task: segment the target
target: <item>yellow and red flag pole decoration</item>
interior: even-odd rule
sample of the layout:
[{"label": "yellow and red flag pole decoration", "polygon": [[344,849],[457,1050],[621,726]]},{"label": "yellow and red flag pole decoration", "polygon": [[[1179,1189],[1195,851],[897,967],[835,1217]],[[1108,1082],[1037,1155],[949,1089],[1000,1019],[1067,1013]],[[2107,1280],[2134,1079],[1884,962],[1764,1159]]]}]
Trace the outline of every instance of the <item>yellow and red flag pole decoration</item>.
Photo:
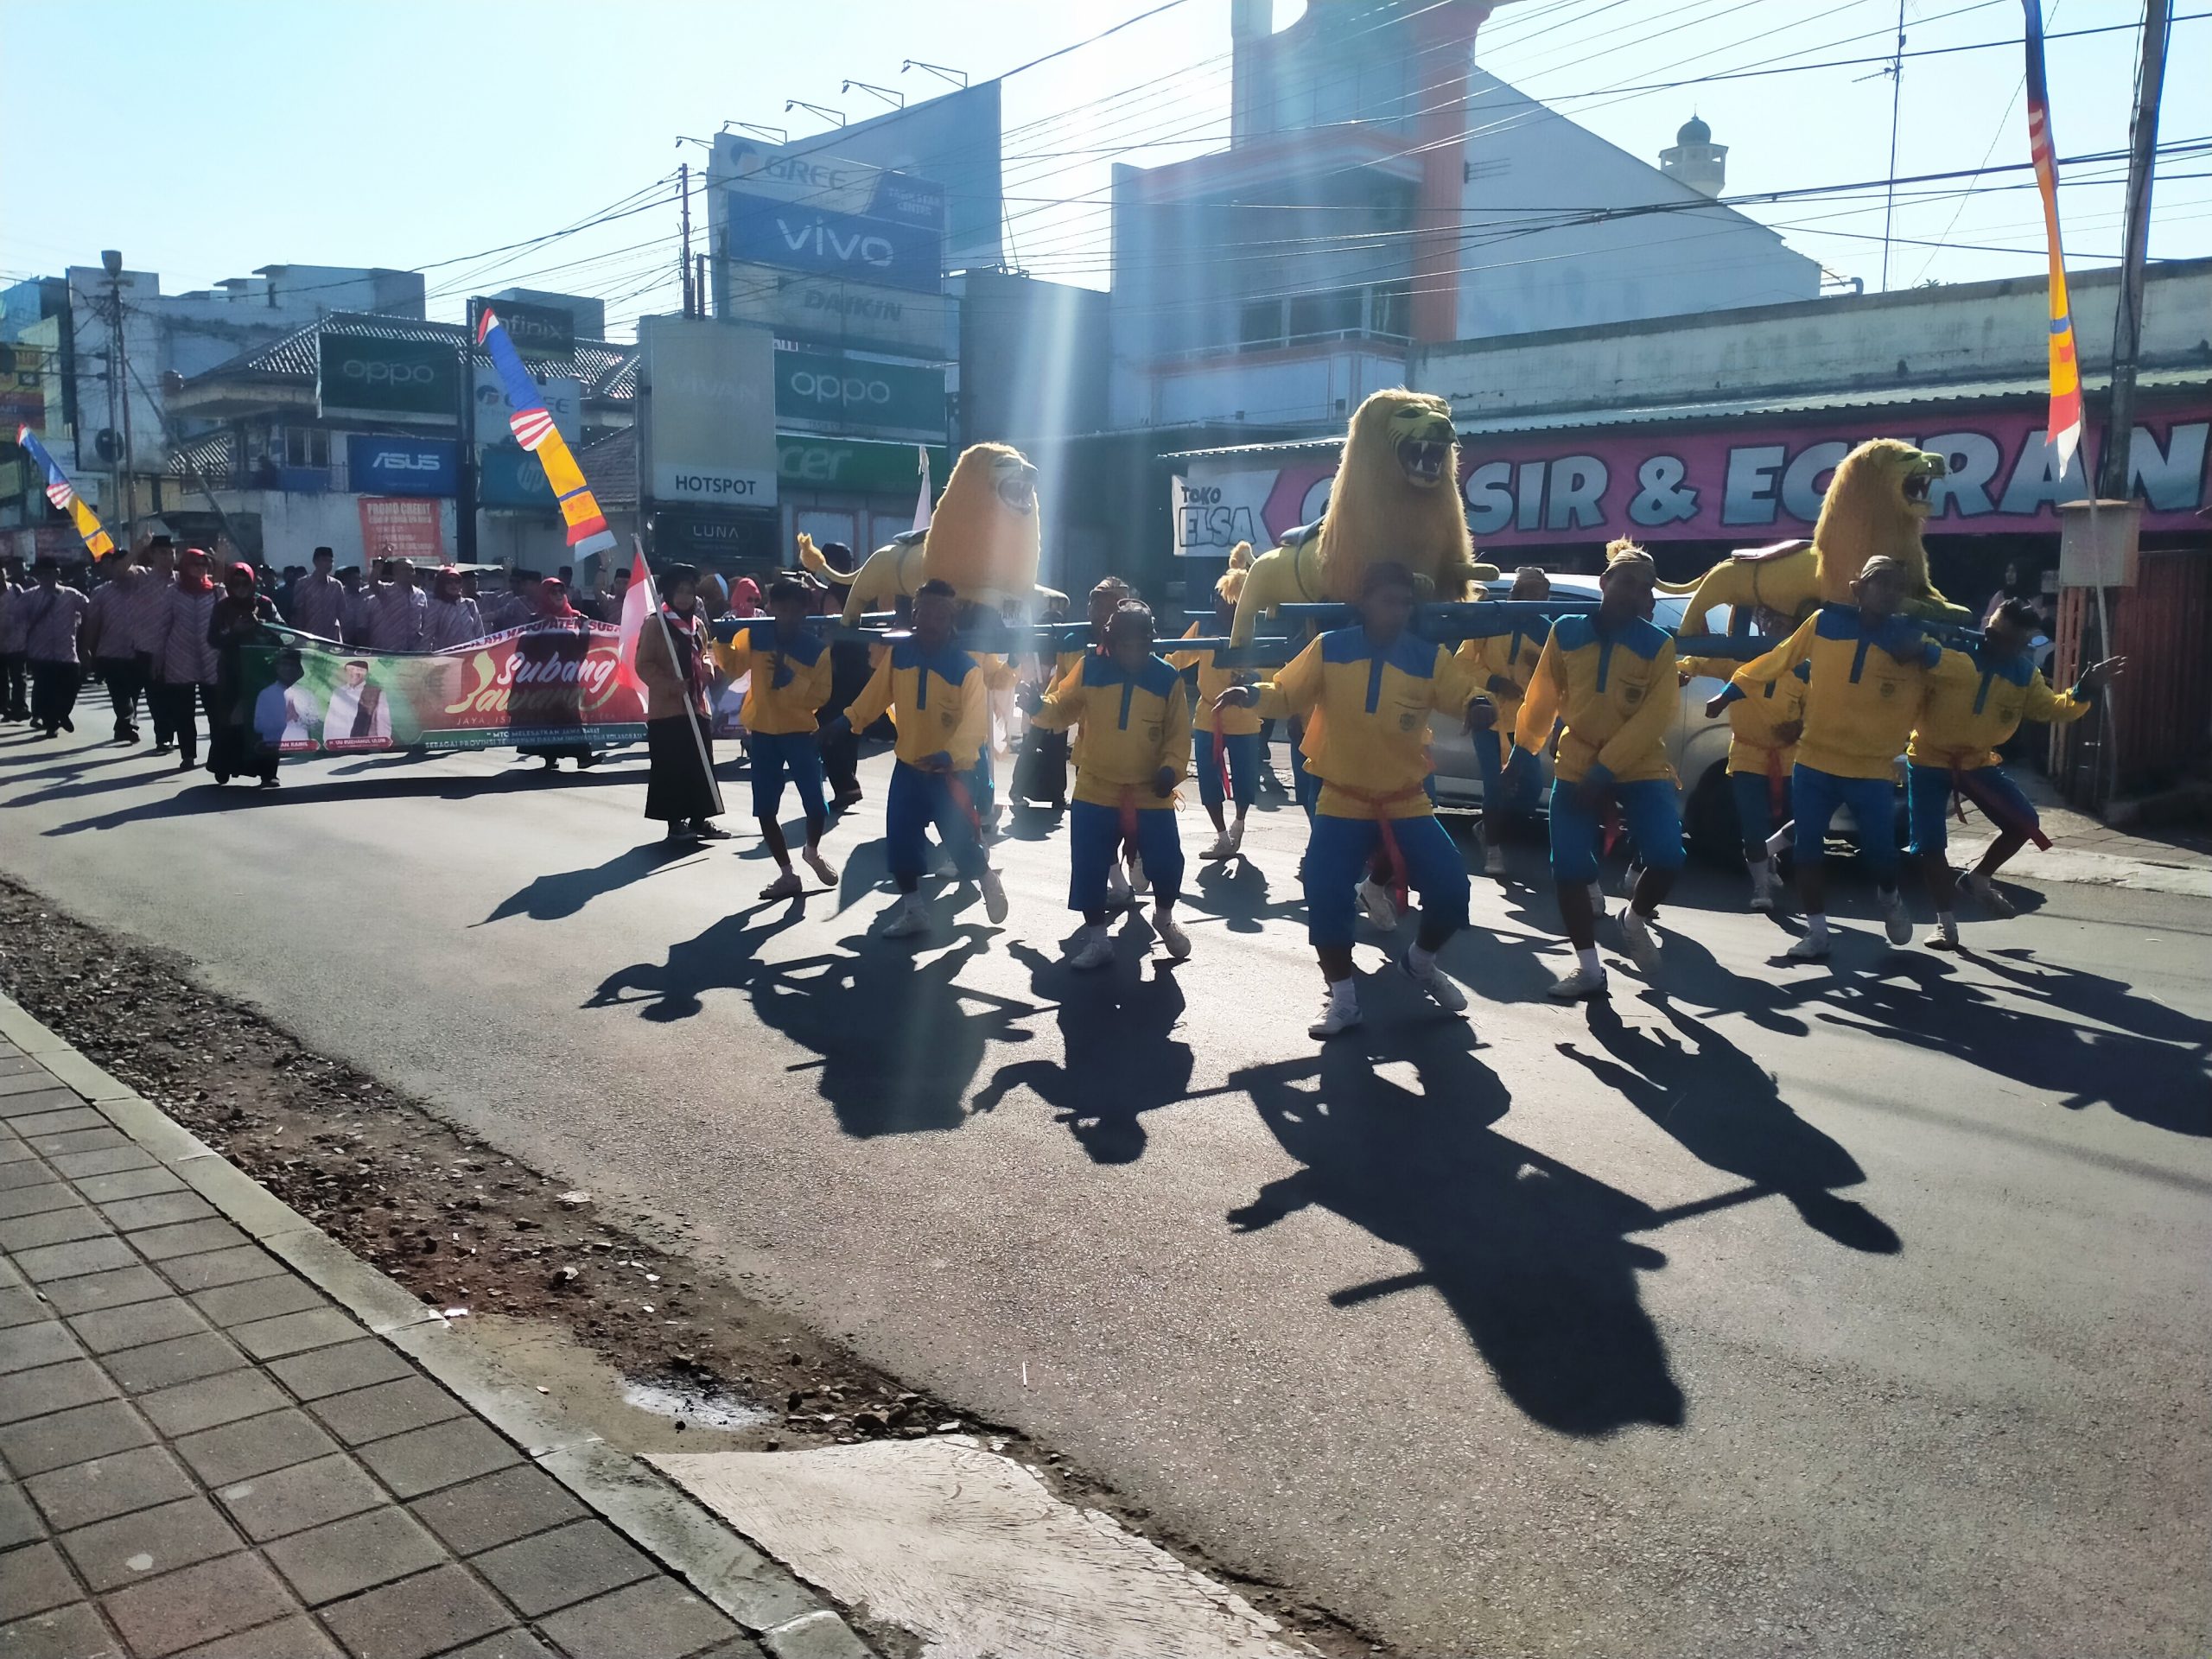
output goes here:
[{"label": "yellow and red flag pole decoration", "polygon": [[16,432],[16,442],[44,471],[47,480],[44,493],[54,506],[67,512],[94,561],[105,558],[116,550],[113,540],[94,512],[75,491],[67,473],[28,425],[21,425]]},{"label": "yellow and red flag pole decoration", "polygon": [[545,406],[542,391],[517,352],[493,308],[482,309],[477,325],[477,341],[487,350],[499,375],[512,411],[508,423],[523,448],[537,455],[562,509],[571,552],[588,556],[613,549],[615,540],[578,464]]},{"label": "yellow and red flag pole decoration", "polygon": [[2049,359],[2050,399],[2047,442],[2056,458],[2058,475],[2063,476],[2070,467],[2083,433],[2083,415],[2080,375],[2064,265],[2056,192],[2056,164],[2045,73],[2041,0],[2023,0],[2025,16],[2026,96],[2032,164],[2044,212],[2049,247]]}]

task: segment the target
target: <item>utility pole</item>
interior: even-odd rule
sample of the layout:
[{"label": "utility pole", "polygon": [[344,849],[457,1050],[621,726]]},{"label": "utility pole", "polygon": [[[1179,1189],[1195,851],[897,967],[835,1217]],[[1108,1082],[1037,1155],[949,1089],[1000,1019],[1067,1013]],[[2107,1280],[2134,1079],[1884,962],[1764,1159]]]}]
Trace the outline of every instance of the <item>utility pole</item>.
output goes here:
[{"label": "utility pole", "polygon": [[1888,292],[1901,106],[1902,65],[1905,44],[1905,0],[1899,0],[1895,55],[1888,73],[1892,81],[1892,118],[1888,175],[1885,188],[1885,227],[1883,243],[1882,291]]},{"label": "utility pole", "polygon": [[708,276],[707,256],[703,253],[696,256],[694,286],[698,302],[698,315],[702,317],[709,315],[708,297]]},{"label": "utility pole", "polygon": [[687,161],[679,166],[681,213],[681,250],[679,258],[679,274],[682,286],[683,315],[690,316],[700,315],[703,308],[696,304],[692,277],[690,219],[689,199],[689,168]]},{"label": "utility pole", "polygon": [[[109,278],[107,319],[110,324],[109,368],[109,429],[121,446],[111,474],[116,487],[116,508],[121,512],[124,545],[132,545],[135,523],[135,480],[131,472],[131,423],[124,341],[123,302],[121,298],[123,259],[119,250],[102,251],[102,263]],[[119,397],[121,404],[120,433],[117,433],[117,404]]]},{"label": "utility pole", "polygon": [[2107,424],[2095,493],[2111,500],[2129,499],[2129,476],[2155,158],[2167,44],[2171,23],[2171,0],[2146,0],[2136,103],[2133,118],[2120,289],[2117,302]]}]

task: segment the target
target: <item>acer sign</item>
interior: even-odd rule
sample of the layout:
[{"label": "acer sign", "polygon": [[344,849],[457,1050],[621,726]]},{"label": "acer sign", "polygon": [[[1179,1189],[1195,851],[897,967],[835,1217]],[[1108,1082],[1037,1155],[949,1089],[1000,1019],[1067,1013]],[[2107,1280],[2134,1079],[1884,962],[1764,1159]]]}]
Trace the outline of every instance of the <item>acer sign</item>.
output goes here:
[{"label": "acer sign", "polygon": [[450,423],[458,414],[459,355],[458,344],[438,340],[398,340],[324,332],[318,336],[318,410],[325,418],[365,416],[384,420],[431,419]]}]

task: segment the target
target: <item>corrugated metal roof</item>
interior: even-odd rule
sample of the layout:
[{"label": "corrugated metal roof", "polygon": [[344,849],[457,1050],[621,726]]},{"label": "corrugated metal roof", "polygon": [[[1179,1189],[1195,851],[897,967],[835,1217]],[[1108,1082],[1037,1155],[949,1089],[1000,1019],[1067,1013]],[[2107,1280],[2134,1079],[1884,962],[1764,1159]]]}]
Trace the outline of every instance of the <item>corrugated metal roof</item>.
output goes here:
[{"label": "corrugated metal roof", "polygon": [[[317,341],[324,331],[352,336],[449,344],[458,349],[469,337],[465,326],[370,314],[334,313],[303,326],[270,345],[256,348],[193,378],[196,380],[243,377],[313,383],[317,371]],[[576,340],[571,358],[546,358],[533,364],[556,374],[573,376],[582,381],[587,399],[626,401],[634,397],[636,348],[607,342]],[[488,354],[479,350],[472,353],[479,364],[489,364]]]},{"label": "corrugated metal roof", "polygon": [[[2045,395],[2048,384],[2042,377],[1951,383],[1944,385],[1901,387],[1889,392],[1861,387],[1841,391],[1751,397],[1623,408],[1535,413],[1454,420],[1463,437],[1769,416],[1793,416],[1986,402]],[[1160,457],[1168,460],[1287,456],[1334,450],[1344,442],[1341,433],[1303,440],[1178,452]],[[2145,370],[2139,375],[2138,386],[2144,391],[2212,390],[2212,366]],[[2105,386],[2085,379],[2085,389],[2094,394]]]}]

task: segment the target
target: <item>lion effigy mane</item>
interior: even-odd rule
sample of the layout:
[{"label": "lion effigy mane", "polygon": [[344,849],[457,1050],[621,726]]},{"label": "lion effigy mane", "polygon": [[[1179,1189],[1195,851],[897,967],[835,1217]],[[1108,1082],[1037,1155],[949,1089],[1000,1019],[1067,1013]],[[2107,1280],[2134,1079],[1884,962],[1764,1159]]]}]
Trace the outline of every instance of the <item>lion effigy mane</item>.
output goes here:
[{"label": "lion effigy mane", "polygon": [[[1318,530],[1296,537],[1255,559],[1240,596],[1231,640],[1249,643],[1259,616],[1287,602],[1357,601],[1364,572],[1374,562],[1403,563],[1426,587],[1425,596],[1450,601],[1467,597],[1470,583],[1496,575],[1494,568],[1478,565],[1458,487],[1458,446],[1448,404],[1442,398],[1400,388],[1376,391],[1364,400],[1352,416],[1326,509]],[[1398,456],[1398,443],[1408,437],[1449,445],[1440,476],[1424,485],[1410,480]]]},{"label": "lion effigy mane", "polygon": [[1716,605],[1730,606],[1733,617],[1747,620],[1754,609],[1766,608],[1797,620],[1821,603],[1852,603],[1853,584],[1867,561],[1882,554],[1898,559],[1911,575],[1905,609],[1928,620],[1966,623],[1972,618],[1932,587],[1922,531],[1929,511],[1929,487],[1948,469],[1945,459],[1892,438],[1862,442],[1838,465],[1821,505],[1812,541],[1786,543],[1731,555],[1692,583],[1659,583],[1661,592],[1691,594],[1679,632],[1686,635],[1703,632],[1706,615]]},{"label": "lion effigy mane", "polygon": [[848,589],[842,618],[849,626],[868,611],[887,609],[931,579],[950,582],[961,601],[993,607],[1032,604],[1040,593],[1037,580],[1040,559],[1040,513],[1034,491],[1034,469],[1019,450],[1003,443],[985,442],[970,446],[958,456],[925,532],[902,534],[873,552],[851,575],[835,571],[804,534],[798,538],[801,565],[817,577]]}]

